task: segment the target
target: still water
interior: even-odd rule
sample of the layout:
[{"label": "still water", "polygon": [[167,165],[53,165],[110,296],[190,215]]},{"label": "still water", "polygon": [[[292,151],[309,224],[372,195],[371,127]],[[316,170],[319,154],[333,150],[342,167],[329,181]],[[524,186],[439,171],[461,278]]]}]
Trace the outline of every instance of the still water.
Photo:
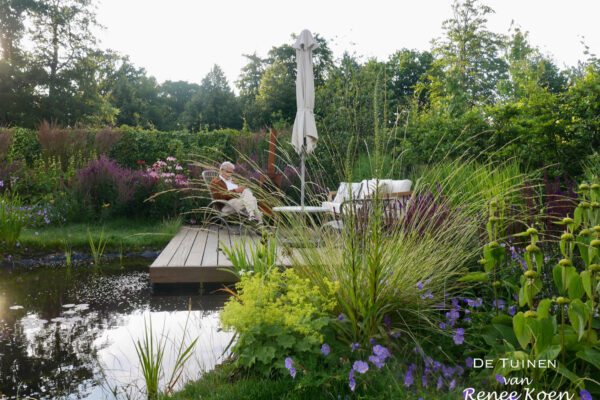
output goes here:
[{"label": "still water", "polygon": [[232,334],[220,330],[218,322],[219,311],[229,296],[220,292],[213,292],[219,287],[173,287],[152,291],[149,282],[148,261],[142,259],[123,267],[119,265],[103,266],[98,269],[88,266],[70,267],[44,267],[6,266],[0,267],[0,398],[73,399],[143,398],[145,386],[135,349],[135,341],[141,340],[150,321],[155,336],[166,343],[162,389],[171,375],[177,351],[182,342],[189,344],[198,337],[194,353],[186,365],[184,375],[178,382],[176,388],[191,379],[195,379],[222,360],[222,355],[232,338]]}]

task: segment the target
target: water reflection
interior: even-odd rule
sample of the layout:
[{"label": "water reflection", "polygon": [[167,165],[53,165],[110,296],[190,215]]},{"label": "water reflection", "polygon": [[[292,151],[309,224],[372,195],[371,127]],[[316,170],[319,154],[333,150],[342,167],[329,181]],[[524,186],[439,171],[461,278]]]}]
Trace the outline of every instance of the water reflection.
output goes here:
[{"label": "water reflection", "polygon": [[[199,336],[194,355],[186,367],[186,375],[178,383],[179,387],[188,379],[197,378],[202,371],[212,367],[219,358],[231,339],[231,334],[218,331],[218,312],[228,297],[223,294],[208,294],[213,288],[205,288],[204,294],[195,287],[152,294],[148,282],[147,266],[131,267],[105,266],[99,272],[89,267],[67,268],[38,268],[22,267],[11,269],[0,269],[0,397],[19,398],[27,396],[42,398],[104,399],[116,393],[118,397],[140,398],[144,385],[137,362],[134,341],[143,337],[144,321],[152,320],[153,330],[157,336],[168,335],[164,366],[166,378],[170,376],[176,350],[183,337],[186,343]],[[183,332],[183,327],[189,317],[187,336]]]}]

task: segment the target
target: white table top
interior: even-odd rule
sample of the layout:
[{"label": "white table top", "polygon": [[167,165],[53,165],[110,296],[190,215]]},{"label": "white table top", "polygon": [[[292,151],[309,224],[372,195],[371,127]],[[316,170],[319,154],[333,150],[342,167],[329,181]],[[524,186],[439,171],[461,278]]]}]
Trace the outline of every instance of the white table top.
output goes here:
[{"label": "white table top", "polygon": [[328,212],[331,210],[329,207],[315,206],[281,206],[279,207],[274,207],[271,209],[275,212],[290,213],[300,213],[304,212],[309,213],[315,213]]}]

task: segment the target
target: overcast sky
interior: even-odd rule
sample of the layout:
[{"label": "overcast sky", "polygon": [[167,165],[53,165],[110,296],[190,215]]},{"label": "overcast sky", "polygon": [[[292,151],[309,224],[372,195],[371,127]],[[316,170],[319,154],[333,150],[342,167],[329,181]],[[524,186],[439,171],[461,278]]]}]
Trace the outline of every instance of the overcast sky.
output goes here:
[{"label": "overcast sky", "polygon": [[[199,83],[216,63],[223,69],[232,87],[246,61],[242,55],[255,52],[263,57],[271,47],[287,43],[292,44],[291,34],[306,28],[328,40],[336,58],[346,50],[362,56],[384,60],[395,51],[402,48],[429,50],[431,39],[441,36],[441,23],[452,16],[450,0],[369,0],[359,1],[307,0],[299,1],[277,0],[99,0],[98,21],[107,28],[99,34],[102,47],[112,49],[129,56],[136,66],[143,67],[160,82],[167,80],[183,80]],[[483,3],[490,6],[497,12],[489,17],[488,28],[499,33],[507,33],[512,20],[525,31],[529,32],[531,42],[553,58],[560,67],[570,66],[585,58],[581,43],[582,36],[593,53],[600,54],[600,0],[487,0]]]}]

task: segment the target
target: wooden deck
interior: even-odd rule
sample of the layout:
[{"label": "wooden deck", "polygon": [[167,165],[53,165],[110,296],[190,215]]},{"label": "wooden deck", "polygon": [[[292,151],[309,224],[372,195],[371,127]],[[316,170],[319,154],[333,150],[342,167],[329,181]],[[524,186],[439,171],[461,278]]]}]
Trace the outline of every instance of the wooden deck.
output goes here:
[{"label": "wooden deck", "polygon": [[[255,234],[248,234],[240,235],[237,230],[231,230],[221,227],[201,228],[183,226],[150,266],[150,282],[155,283],[185,283],[208,282],[232,282],[236,279],[231,273],[219,269],[232,267],[232,263],[221,250],[220,243],[230,247],[234,240],[242,240],[245,244],[247,251],[261,238]],[[290,265],[289,258],[280,255],[279,265]]]}]

